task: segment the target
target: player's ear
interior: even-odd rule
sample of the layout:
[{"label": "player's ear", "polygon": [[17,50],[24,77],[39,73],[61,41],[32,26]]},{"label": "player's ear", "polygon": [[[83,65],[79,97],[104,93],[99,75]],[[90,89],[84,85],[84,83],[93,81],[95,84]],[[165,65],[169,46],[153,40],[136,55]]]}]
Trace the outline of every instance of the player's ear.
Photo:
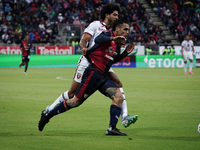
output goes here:
[{"label": "player's ear", "polygon": [[116,25],[115,31],[118,32],[119,31],[119,27],[117,26]]},{"label": "player's ear", "polygon": [[107,18],[109,14],[106,13],[105,16],[105,18]]}]

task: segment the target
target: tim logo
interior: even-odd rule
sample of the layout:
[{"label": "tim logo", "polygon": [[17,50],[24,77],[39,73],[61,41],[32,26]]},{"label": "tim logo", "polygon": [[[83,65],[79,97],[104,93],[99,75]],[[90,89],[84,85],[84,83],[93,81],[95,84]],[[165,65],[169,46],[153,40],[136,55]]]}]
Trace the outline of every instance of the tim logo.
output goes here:
[{"label": "tim logo", "polygon": [[109,48],[105,50],[107,52],[111,54],[113,53],[113,47],[111,45]]},{"label": "tim logo", "polygon": [[83,75],[79,73],[77,75],[77,79],[81,79],[79,78]]}]

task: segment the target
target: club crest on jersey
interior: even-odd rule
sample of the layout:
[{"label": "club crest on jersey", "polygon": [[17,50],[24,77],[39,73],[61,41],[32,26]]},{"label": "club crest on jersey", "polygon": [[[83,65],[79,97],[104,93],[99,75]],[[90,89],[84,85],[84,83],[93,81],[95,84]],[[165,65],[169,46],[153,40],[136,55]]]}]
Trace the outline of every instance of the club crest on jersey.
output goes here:
[{"label": "club crest on jersey", "polygon": [[79,78],[83,75],[79,73],[77,75],[77,79],[81,79]]},{"label": "club crest on jersey", "polygon": [[107,30],[103,27],[99,27],[98,30],[100,31],[104,31]]},{"label": "club crest on jersey", "polygon": [[109,48],[105,50],[107,52],[111,54],[113,53],[113,47],[111,45]]}]

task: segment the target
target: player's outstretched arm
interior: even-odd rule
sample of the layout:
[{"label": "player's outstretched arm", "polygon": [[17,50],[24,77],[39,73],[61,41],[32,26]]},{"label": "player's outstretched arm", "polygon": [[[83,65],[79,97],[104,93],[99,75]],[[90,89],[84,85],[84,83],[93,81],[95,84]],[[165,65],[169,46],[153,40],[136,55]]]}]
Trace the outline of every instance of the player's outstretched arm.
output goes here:
[{"label": "player's outstretched arm", "polygon": [[115,57],[115,58],[113,62],[113,64],[118,62],[124,58],[134,50],[135,45],[134,41],[133,43],[128,45],[123,53]]},{"label": "player's outstretched arm", "polygon": [[120,44],[125,45],[126,41],[126,38],[124,36],[120,36],[112,37],[111,36],[109,33],[110,32],[106,32],[101,34],[95,38],[95,43],[102,44],[106,42],[112,41],[116,41],[117,42]]}]

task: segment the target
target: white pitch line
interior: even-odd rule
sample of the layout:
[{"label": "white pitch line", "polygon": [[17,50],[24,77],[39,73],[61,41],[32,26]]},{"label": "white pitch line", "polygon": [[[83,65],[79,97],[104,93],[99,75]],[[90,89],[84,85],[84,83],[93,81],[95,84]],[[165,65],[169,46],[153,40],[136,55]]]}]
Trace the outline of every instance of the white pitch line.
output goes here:
[{"label": "white pitch line", "polygon": [[63,80],[71,80],[67,78],[66,78],[62,76],[60,77],[56,77],[56,79]]}]

